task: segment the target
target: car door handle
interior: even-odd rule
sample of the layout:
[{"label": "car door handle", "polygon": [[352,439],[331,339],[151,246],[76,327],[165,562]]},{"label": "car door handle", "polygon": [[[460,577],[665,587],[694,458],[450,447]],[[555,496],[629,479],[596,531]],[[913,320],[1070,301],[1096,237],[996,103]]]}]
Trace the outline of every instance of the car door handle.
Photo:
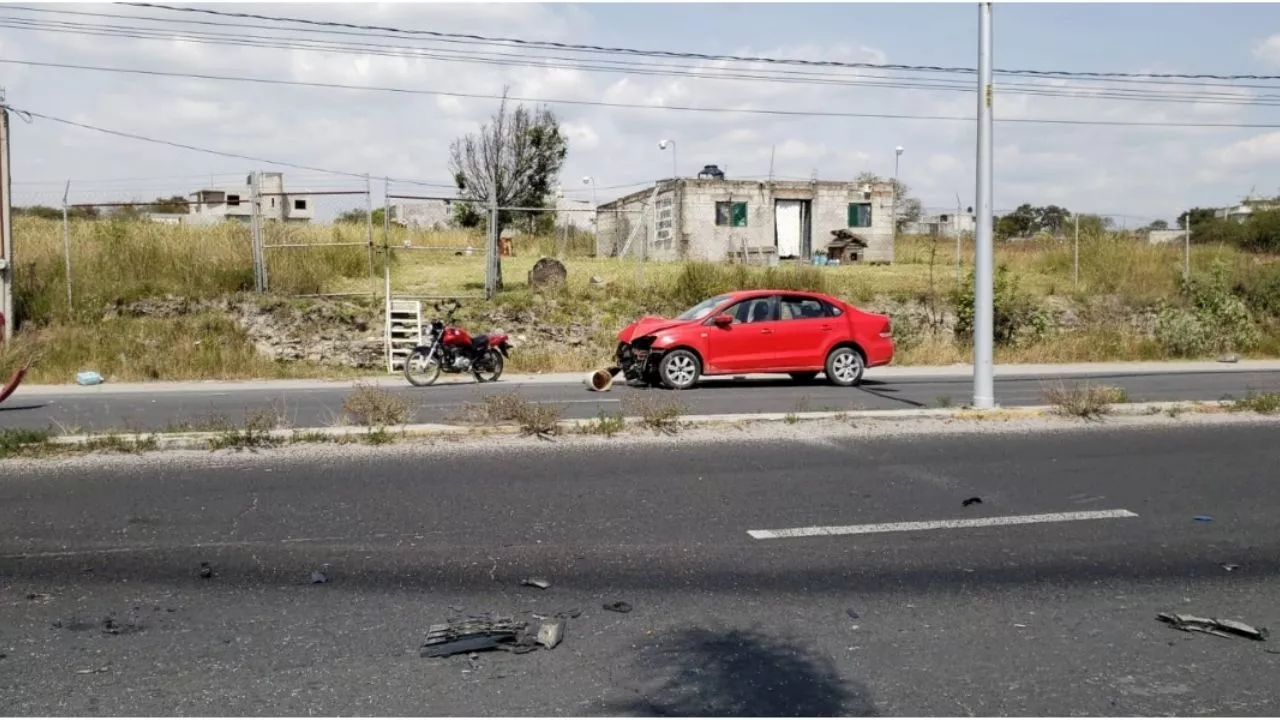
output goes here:
[{"label": "car door handle", "polygon": [[824,331],[829,331],[832,329],[831,325],[827,324],[825,324],[821,326],[821,330]]},{"label": "car door handle", "polygon": [[766,328],[761,330],[761,334],[772,334],[772,330],[770,329]]}]

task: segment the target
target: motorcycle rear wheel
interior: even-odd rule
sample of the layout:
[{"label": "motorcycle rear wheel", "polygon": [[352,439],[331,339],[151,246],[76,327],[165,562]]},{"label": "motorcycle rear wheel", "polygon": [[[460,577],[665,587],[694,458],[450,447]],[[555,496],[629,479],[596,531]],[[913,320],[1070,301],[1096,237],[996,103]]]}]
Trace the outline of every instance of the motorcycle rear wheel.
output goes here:
[{"label": "motorcycle rear wheel", "polygon": [[495,348],[488,348],[473,366],[473,373],[478,383],[494,382],[499,379],[504,369],[504,359],[500,351]]},{"label": "motorcycle rear wheel", "polygon": [[442,371],[439,356],[429,357],[426,350],[415,350],[406,357],[404,365],[404,374],[407,381],[414,386],[421,387],[432,385],[439,377]]}]

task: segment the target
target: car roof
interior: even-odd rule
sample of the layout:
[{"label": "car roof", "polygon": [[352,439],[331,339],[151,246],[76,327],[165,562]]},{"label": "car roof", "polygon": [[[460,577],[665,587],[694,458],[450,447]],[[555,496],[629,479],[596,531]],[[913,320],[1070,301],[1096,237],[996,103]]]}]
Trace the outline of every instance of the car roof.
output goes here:
[{"label": "car roof", "polygon": [[827,294],[815,291],[799,290],[763,289],[755,290],[740,290],[724,294],[735,300],[739,300],[756,297],[776,295],[800,295],[821,298],[827,300],[838,300]]}]

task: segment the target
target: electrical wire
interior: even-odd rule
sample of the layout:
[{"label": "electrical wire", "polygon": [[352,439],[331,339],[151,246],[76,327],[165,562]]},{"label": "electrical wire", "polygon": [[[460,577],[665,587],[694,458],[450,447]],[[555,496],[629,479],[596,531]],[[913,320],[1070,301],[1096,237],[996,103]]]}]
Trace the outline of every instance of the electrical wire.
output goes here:
[{"label": "electrical wire", "polygon": [[[655,110],[702,113],[732,113],[787,117],[888,119],[935,121],[960,121],[973,122],[974,118],[966,116],[920,115],[893,113],[869,113],[834,111],[787,110],[762,108],[739,108],[644,104],[552,98],[538,98],[507,95],[505,99],[517,102],[643,110]],[[120,68],[111,68],[7,59],[0,58],[0,63],[9,63],[193,79],[246,82],[275,85],[429,95],[468,99],[502,100],[502,95],[388,87],[351,85],[275,79]],[[1129,127],[1240,128],[1280,128],[1280,123],[1212,123],[1145,121],[1123,121],[1047,118],[995,118],[997,123]]]},{"label": "electrical wire", "polygon": [[[117,5],[160,10],[170,12],[195,13],[224,17],[324,27],[428,36],[433,38],[548,49],[559,49],[598,53],[721,61],[928,72],[975,74],[977,69],[968,67],[870,63],[729,55],[642,49],[519,39],[447,32],[389,27],[215,10],[206,8],[182,7],[146,2],[118,2]],[[1157,78],[1239,80],[1280,80],[1280,75],[1095,72],[1056,70],[994,69],[993,73],[1046,77],[1116,78]]]},{"label": "electrical wire", "polygon": [[[570,57],[568,62],[534,62],[557,59],[515,54],[498,56],[458,53],[442,55],[413,47],[378,44],[335,44],[318,41],[241,34],[198,33],[181,35],[180,40],[202,44],[384,56],[402,58],[408,55],[420,59],[506,66],[539,67],[649,76],[670,76],[794,84],[857,86],[878,89],[915,89],[975,93],[972,83],[942,79],[904,80],[883,76],[815,74],[783,71],[783,75],[718,71],[714,69],[650,64],[642,67],[633,64],[585,65]],[[1280,95],[1257,96],[1205,91],[1207,87],[1225,87],[1239,91],[1241,86],[1196,84],[1198,91],[1178,94],[1158,89],[1096,86],[1069,88],[1039,84],[1008,82],[1001,85],[1001,94],[1152,102],[1258,106],[1263,107],[1280,104]],[[172,31],[163,29],[34,21],[18,18],[0,17],[0,27],[94,36],[171,41],[175,39]],[[1253,86],[1279,91],[1277,86]]]},{"label": "electrical wire", "polygon": [[[121,131],[104,128],[19,108],[6,104],[0,104],[4,110],[65,125],[125,138],[213,155],[315,172],[328,175],[348,177],[361,179],[372,178],[366,174],[318,167],[217,150]],[[400,178],[388,178],[394,182],[429,187],[455,187],[450,185]]]}]

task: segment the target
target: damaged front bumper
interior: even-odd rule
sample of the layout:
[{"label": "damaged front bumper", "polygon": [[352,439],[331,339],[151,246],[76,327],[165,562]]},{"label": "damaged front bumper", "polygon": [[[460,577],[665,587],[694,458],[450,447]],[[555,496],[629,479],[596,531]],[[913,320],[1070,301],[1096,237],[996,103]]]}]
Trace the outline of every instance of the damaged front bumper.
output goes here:
[{"label": "damaged front bumper", "polygon": [[655,338],[649,337],[641,337],[630,343],[619,343],[616,353],[616,362],[628,382],[648,382],[652,377],[658,353],[651,348]]}]

